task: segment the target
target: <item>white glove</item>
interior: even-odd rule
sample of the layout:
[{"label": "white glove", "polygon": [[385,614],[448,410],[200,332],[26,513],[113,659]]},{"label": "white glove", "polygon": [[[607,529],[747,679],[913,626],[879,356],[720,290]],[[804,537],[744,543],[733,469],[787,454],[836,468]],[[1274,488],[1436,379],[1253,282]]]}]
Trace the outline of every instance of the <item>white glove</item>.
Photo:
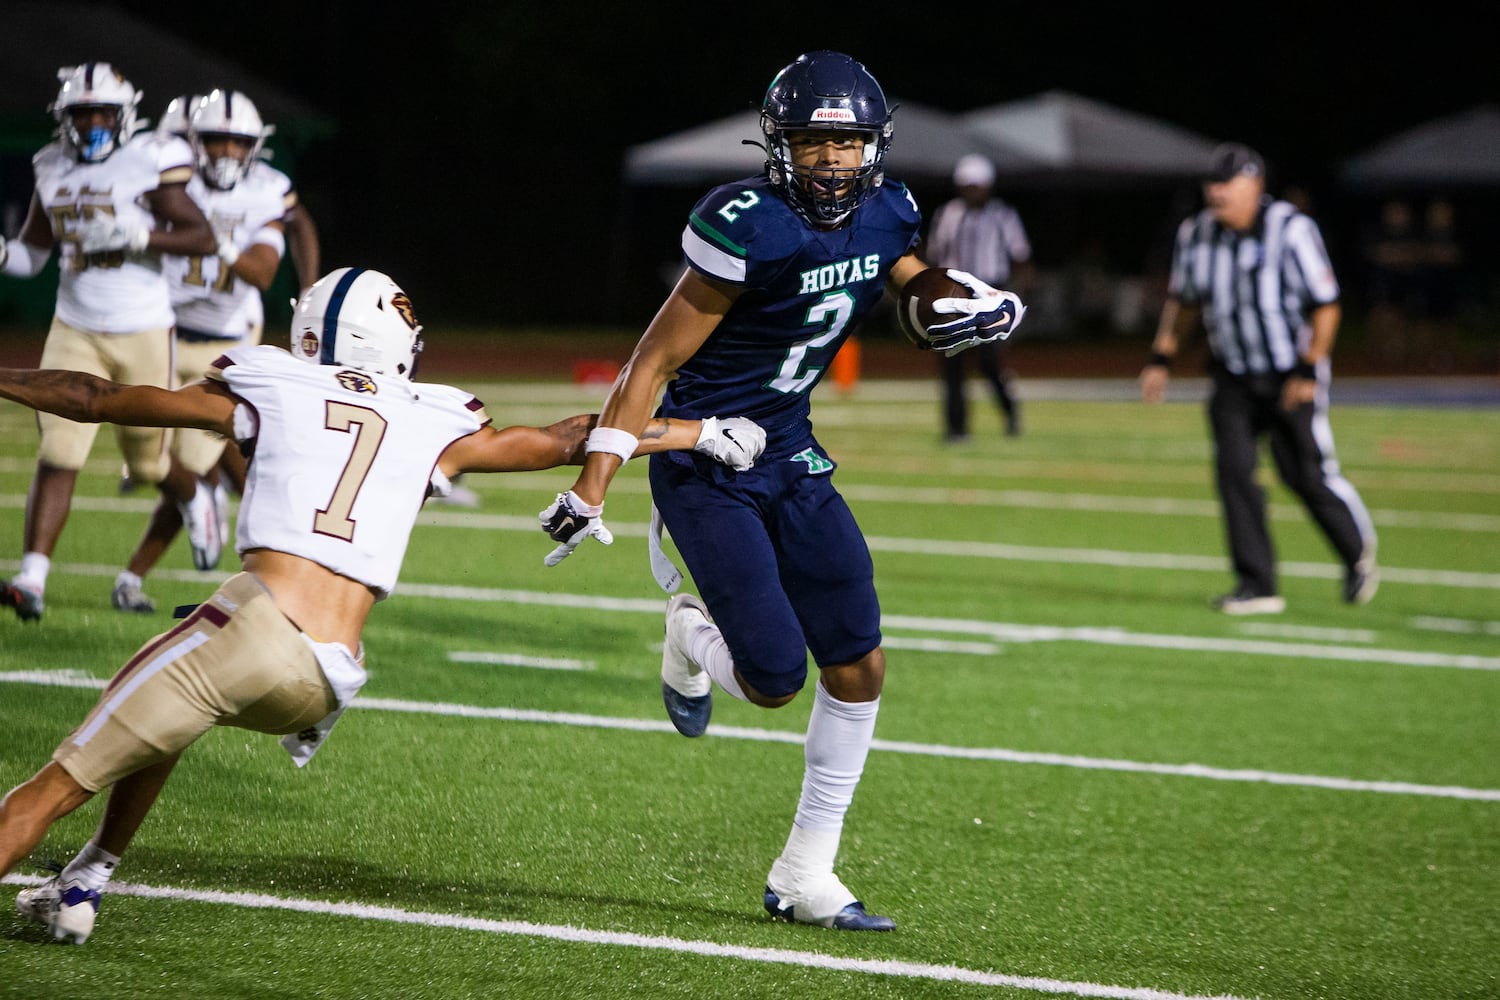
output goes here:
[{"label": "white glove", "polygon": [[710,417],[703,419],[700,435],[694,447],[695,452],[709,456],[737,471],[744,471],[750,468],[765,448],[766,436],[764,429],[750,419],[742,417],[721,418]]},{"label": "white glove", "polygon": [[560,544],[543,560],[547,567],[555,566],[570,555],[585,538],[593,536],[606,546],[613,543],[613,535],[601,520],[602,505],[591,505],[584,502],[572,490],[559,494],[551,505],[538,514],[542,530]]},{"label": "white glove", "polygon": [[1020,323],[1027,309],[1015,293],[996,289],[967,272],[951,268],[946,270],[950,278],[968,287],[975,295],[971,298],[946,298],[933,301],[933,312],[957,317],[946,323],[933,325],[928,328],[927,337],[933,349],[950,357],[977,344],[1006,339]]},{"label": "white glove", "polygon": [[125,222],[109,215],[96,215],[81,224],[76,231],[81,251],[84,255],[122,250],[141,252],[146,250],[151,230],[136,223]]},{"label": "white glove", "polygon": [[222,261],[226,268],[231,268],[240,256],[241,252],[234,242],[231,235],[227,234],[219,238],[216,254]]}]

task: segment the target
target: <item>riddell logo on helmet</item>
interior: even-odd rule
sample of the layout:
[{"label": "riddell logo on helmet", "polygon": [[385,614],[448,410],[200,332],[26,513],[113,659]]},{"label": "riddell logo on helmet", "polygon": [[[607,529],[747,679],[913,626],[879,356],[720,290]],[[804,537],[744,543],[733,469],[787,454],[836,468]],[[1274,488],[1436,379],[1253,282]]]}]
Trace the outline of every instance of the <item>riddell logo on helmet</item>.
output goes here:
[{"label": "riddell logo on helmet", "polygon": [[852,110],[845,108],[818,108],[813,113],[811,121],[827,121],[850,122],[857,120]]}]

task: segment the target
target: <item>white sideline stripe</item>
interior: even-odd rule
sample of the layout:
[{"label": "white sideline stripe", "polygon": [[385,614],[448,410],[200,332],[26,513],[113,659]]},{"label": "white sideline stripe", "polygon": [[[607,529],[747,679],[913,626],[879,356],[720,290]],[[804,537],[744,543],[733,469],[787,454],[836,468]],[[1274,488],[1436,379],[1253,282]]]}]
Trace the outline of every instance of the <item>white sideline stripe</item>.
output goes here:
[{"label": "white sideline stripe", "polygon": [[1408,621],[1412,627],[1425,630],[1463,634],[1483,634],[1500,636],[1500,622],[1448,618],[1432,616],[1415,616]]},{"label": "white sideline stripe", "polygon": [[1321,641],[1365,643],[1375,643],[1379,636],[1376,631],[1367,629],[1351,629],[1286,625],[1258,622],[1249,622],[1238,625],[1238,629],[1242,634]]},{"label": "white sideline stripe", "polygon": [[[957,982],[974,985],[1006,987],[1043,993],[1126,1000],[1242,1000],[1229,994],[1205,997],[1142,987],[1126,987],[988,972],[955,966],[896,960],[863,959],[771,948],[766,948],[521,921],[497,920],[358,903],[337,902],[262,894],[110,882],[109,894],[255,909],[276,910],[585,944],[656,950],[716,958],[911,979]],[[10,884],[37,885],[44,881],[41,877],[12,875],[0,880]]]},{"label": "white sideline stripe", "polygon": [[[1179,517],[1188,516],[1219,518],[1222,509],[1216,500],[1122,495],[1109,495],[964,487],[898,487],[856,482],[840,484],[840,492],[848,499],[859,502],[883,502],[941,506],[1061,509],[1090,512],[1125,513]],[[1500,533],[1500,515],[1454,512],[1375,509],[1369,512],[1376,526],[1421,528],[1470,532]],[[486,491],[538,492],[537,485],[518,476],[488,478],[483,484]],[[1305,521],[1307,514],[1300,506],[1289,504],[1269,504],[1268,511],[1276,521]],[[649,485],[641,480],[617,480],[610,490],[615,493],[649,495]]]},{"label": "white sideline stripe", "polygon": [[[1009,544],[870,536],[865,540],[872,551],[932,556],[980,558],[1039,563],[1101,565],[1135,569],[1140,568],[1222,573],[1227,571],[1226,557],[1108,550],[1031,546]],[[1500,573],[1380,566],[1381,582],[1475,589],[1500,590]],[[416,522],[419,526],[509,531],[538,535],[537,520],[531,516],[477,514],[464,512],[424,511]],[[1282,577],[1340,579],[1342,568],[1331,564],[1288,561],[1279,564],[1278,571]],[[649,527],[646,523],[612,521],[609,526],[616,537],[646,537]],[[77,497],[73,505],[78,510],[137,510],[127,505],[141,503],[133,500],[108,500],[95,507]],[[20,567],[17,560],[3,560],[0,564],[9,573]],[[398,591],[409,592],[411,586],[399,583]],[[110,567],[104,575],[114,576],[119,569]],[[212,573],[194,579],[214,579]],[[155,576],[165,576],[165,571],[156,571]],[[142,513],[153,507],[140,507]]]},{"label": "white sideline stripe", "polygon": [[451,662],[514,666],[542,669],[573,671],[589,671],[595,669],[595,664],[591,661],[563,658],[550,658],[516,654],[475,651],[456,651],[447,653],[447,657]]},{"label": "white sideline stripe", "polygon": [[[947,541],[869,536],[866,540],[871,550],[925,555],[939,555],[1033,562],[1105,565],[1127,568],[1175,569],[1224,573],[1227,568],[1224,556],[1200,556],[1093,549],[1070,549],[968,541]],[[1500,590],[1500,573],[1397,568],[1381,565],[1380,572],[1382,582],[1390,582]],[[1284,562],[1279,565],[1279,575],[1336,580],[1342,576],[1340,567],[1321,563]]]},{"label": "white sideline stripe", "polygon": [[988,656],[998,654],[1003,649],[999,644],[980,642],[965,642],[924,638],[903,637],[883,635],[882,644],[883,648],[925,652]]},{"label": "white sideline stripe", "polygon": [[1493,671],[1500,670],[1500,657],[1285,642],[1141,633],[1110,627],[1034,626],[889,615],[882,618],[882,628],[901,628],[989,635],[998,641],[1016,643],[1060,641],[1073,641],[1099,645],[1329,660],[1364,664],[1379,663],[1417,667],[1436,667]]},{"label": "white sideline stripe", "polygon": [[[1197,778],[1213,780],[1311,787],[1331,790],[1413,795],[1467,800],[1500,802],[1500,790],[1366,780],[1275,772],[1253,769],[1226,769],[1197,764],[1169,764],[992,748],[974,748],[878,739],[872,741],[871,750],[914,755]],[[352,705],[357,709],[614,730],[676,734],[675,728],[666,720],[631,718],[503,707],[360,697]],[[747,727],[715,726],[709,734],[718,738],[799,745],[805,741],[803,733]],[[0,672],[0,683],[35,683],[79,687],[102,687],[104,682],[88,678],[46,678],[46,671]]]},{"label": "white sideline stripe", "polygon": [[[893,615],[884,615],[881,624],[884,629],[980,635],[1001,643],[1013,642],[1074,641],[1092,644],[1329,660],[1365,664],[1381,663],[1402,666],[1500,671],[1500,657],[1267,641],[1138,633],[1114,627],[1059,627]],[[663,614],[665,599],[619,598],[488,588],[400,583],[396,594],[437,599],[561,607],[587,610]],[[54,564],[53,571],[81,575],[114,577],[118,567],[80,564]],[[160,570],[154,575],[165,578],[218,584],[225,574],[183,570]],[[0,560],[0,569],[16,567],[19,563]]]},{"label": "white sideline stripe", "polygon": [[[1074,494],[1037,491],[950,487],[896,487],[856,483],[840,486],[840,492],[853,501],[966,507],[981,506],[1172,516],[1220,517],[1222,510],[1218,501],[1120,495]],[[1490,533],[1500,532],[1500,515],[1377,509],[1369,512],[1376,525]],[[1274,521],[1304,520],[1307,514],[1299,505],[1271,504],[1268,509]]]}]

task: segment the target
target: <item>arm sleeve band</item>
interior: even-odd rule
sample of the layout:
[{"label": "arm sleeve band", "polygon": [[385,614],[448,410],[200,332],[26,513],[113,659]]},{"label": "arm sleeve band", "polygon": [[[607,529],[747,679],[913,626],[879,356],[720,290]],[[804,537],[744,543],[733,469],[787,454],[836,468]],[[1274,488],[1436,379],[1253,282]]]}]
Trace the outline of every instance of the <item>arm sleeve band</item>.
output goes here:
[{"label": "arm sleeve band", "polygon": [[272,226],[266,226],[257,230],[252,237],[252,244],[262,244],[270,246],[277,254],[278,258],[283,257],[287,248],[284,234],[280,229]]},{"label": "arm sleeve band", "polygon": [[589,435],[586,441],[585,453],[605,452],[619,456],[622,461],[628,461],[633,457],[639,442],[636,436],[618,428],[608,427],[596,427]]}]

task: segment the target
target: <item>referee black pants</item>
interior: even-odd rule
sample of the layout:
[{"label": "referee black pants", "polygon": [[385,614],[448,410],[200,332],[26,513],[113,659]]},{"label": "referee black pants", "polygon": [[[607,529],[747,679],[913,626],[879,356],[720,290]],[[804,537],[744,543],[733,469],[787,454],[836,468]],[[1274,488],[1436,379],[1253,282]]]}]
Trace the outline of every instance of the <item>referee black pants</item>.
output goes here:
[{"label": "referee black pants", "polygon": [[1219,368],[1213,374],[1213,389],[1207,408],[1215,449],[1216,484],[1222,505],[1227,542],[1238,588],[1259,596],[1278,594],[1275,551],[1268,527],[1265,492],[1256,481],[1259,439],[1267,436],[1280,478],[1304,505],[1347,570],[1375,550],[1375,537],[1370,518],[1356,490],[1340,473],[1328,420],[1326,375],[1321,375],[1316,400],[1289,412],[1281,407],[1282,376],[1235,376]]},{"label": "referee black pants", "polygon": [[966,437],[969,431],[968,406],[966,391],[966,370],[968,361],[971,357],[977,364],[979,371],[988,384],[1004,418],[1007,432],[1014,433],[1019,429],[1018,407],[1009,385],[1009,372],[1005,366],[1004,348],[997,342],[989,342],[940,360],[944,385],[944,418],[946,435],[951,439]]}]

